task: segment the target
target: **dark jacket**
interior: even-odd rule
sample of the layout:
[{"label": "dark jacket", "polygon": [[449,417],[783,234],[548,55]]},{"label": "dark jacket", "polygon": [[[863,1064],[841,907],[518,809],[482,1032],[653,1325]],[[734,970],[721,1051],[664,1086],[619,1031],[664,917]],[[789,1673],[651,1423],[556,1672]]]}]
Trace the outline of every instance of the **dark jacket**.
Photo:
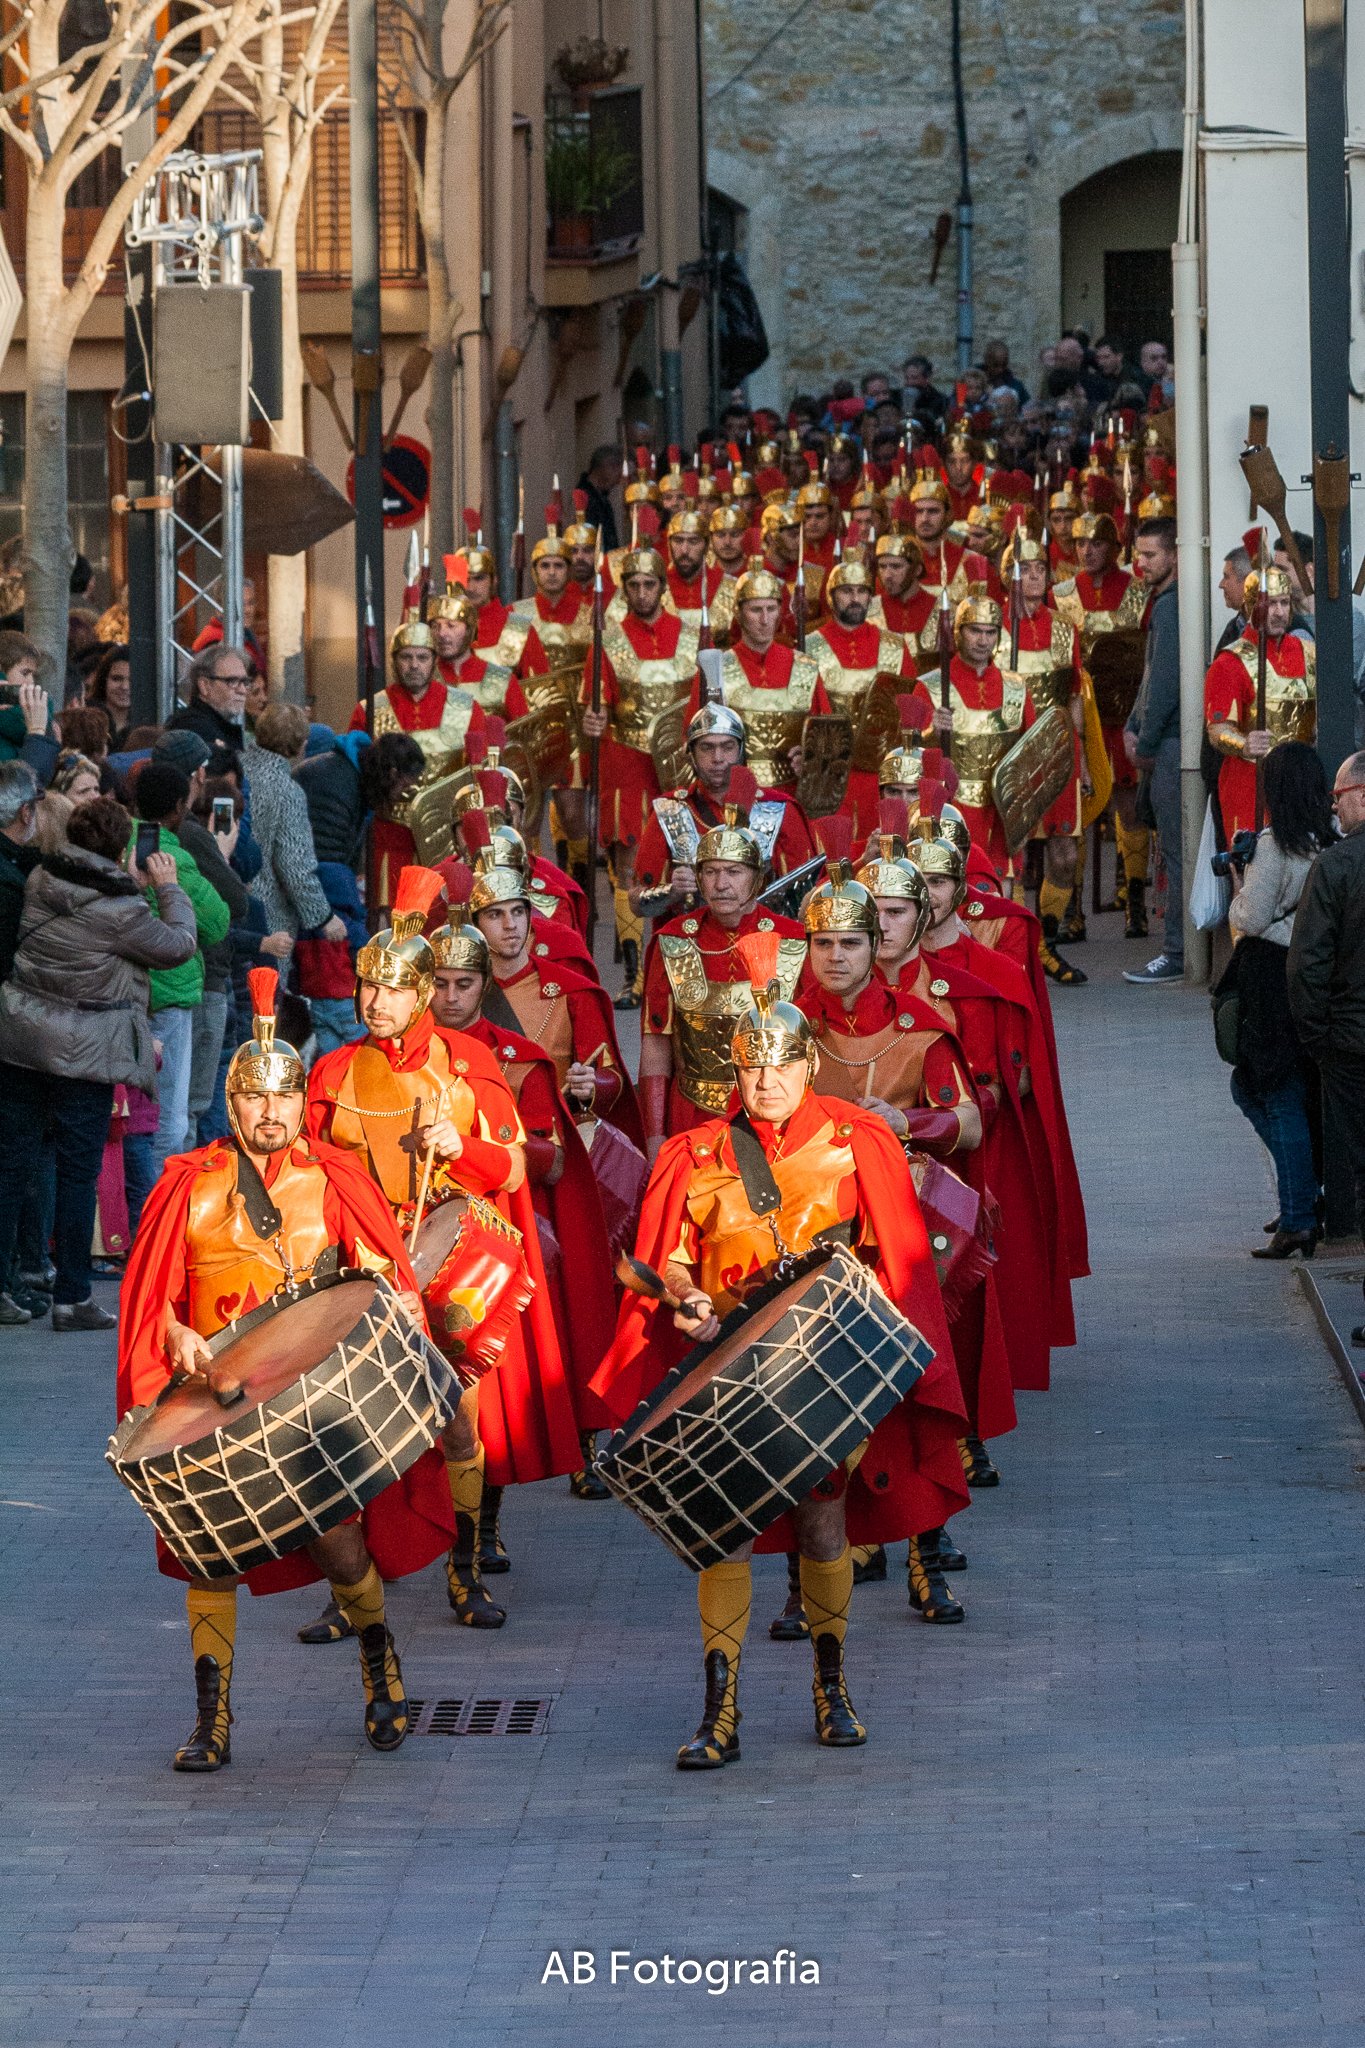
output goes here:
[{"label": "dark jacket", "polygon": [[244,751],[246,740],[244,727],[225,718],[201,698],[196,698],[194,702],[179,709],[166,721],[166,730],[190,730],[196,732],[211,746],[222,745],[240,754]]},{"label": "dark jacket", "polygon": [[361,793],[360,760],[369,742],[367,734],[357,732],[338,735],[328,749],[304,761],[294,770],[294,779],[303,791],[312,829],[317,862],[342,863],[355,873],[363,862],[366,813]]},{"label": "dark jacket", "polygon": [[[181,844],[192,857],[204,878],[226,903],[232,923],[243,923],[247,917],[250,898],[246,885],[223,857],[216,838],[198,819],[187,814],[177,831]],[[203,945],[205,991],[223,991],[229,986],[232,970],[232,948],[230,938],[226,937],[216,943]]]},{"label": "dark jacket", "polygon": [[114,862],[74,848],[44,858],[27,883],[23,918],[11,976],[0,989],[0,1058],[15,1065],[68,1078],[127,1084],[155,1094],[156,1074],[152,1027],[148,1017],[148,969],[172,971],[194,958],[198,946],[194,906],[175,882],[155,891],[155,913],[132,878]]},{"label": "dark jacket", "polygon": [[609,551],[618,545],[618,533],[615,512],[609,496],[601,491],[591,480],[585,471],[580,477],[578,487],[586,494],[587,502],[584,513],[585,522],[599,527],[603,552]]},{"label": "dark jacket", "polygon": [[1335,1061],[1365,1064],[1365,831],[1364,827],[1323,850],[1313,866],[1298,905],[1288,960],[1289,1003],[1304,1051],[1320,1063]]},{"label": "dark jacket", "polygon": [[1138,756],[1152,760],[1165,740],[1180,738],[1180,667],[1178,595],[1174,584],[1155,599],[1150,609],[1142,684],[1127,727],[1136,734]]},{"label": "dark jacket", "polygon": [[8,976],[12,968],[23,908],[25,887],[29,875],[38,864],[42,852],[36,841],[25,844],[16,843],[0,832],[0,981]]}]

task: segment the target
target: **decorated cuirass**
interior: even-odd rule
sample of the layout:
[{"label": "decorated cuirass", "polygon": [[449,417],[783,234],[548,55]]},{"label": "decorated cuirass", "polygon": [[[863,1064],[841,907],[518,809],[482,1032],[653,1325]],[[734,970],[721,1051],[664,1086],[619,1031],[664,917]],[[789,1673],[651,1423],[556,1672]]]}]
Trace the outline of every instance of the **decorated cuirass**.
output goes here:
[{"label": "decorated cuirass", "polygon": [[806,1251],[820,1232],[840,1226],[842,1185],[855,1173],[851,1144],[851,1125],[827,1123],[789,1157],[775,1156],[767,1163],[782,1197],[779,1210],[759,1217],[751,1207],[737,1169],[719,1156],[693,1170],[687,1197],[687,1209],[699,1243],[698,1285],[709,1295],[722,1316],[741,1298],[746,1286],[762,1276],[785,1254]]},{"label": "decorated cuirass", "polygon": [[519,604],[508,615],[496,640],[490,648],[477,650],[490,665],[515,670],[522,659],[535,617]]},{"label": "decorated cuirass", "polygon": [[[1312,744],[1316,735],[1316,669],[1315,648],[1311,643],[1301,642],[1306,673],[1301,676],[1279,675],[1268,657],[1266,669],[1266,728],[1276,745],[1291,740]],[[1258,665],[1255,641],[1242,638],[1231,649],[1242,662],[1255,685]],[[1246,731],[1254,726],[1254,716],[1247,720]]]},{"label": "decorated cuirass", "polygon": [[856,725],[866,691],[879,673],[899,677],[905,644],[899,636],[884,628],[879,630],[876,657],[872,666],[864,668],[850,668],[842,666],[834,649],[822,632],[815,633],[808,643],[808,653],[817,665],[833,710],[846,716]]},{"label": "decorated cuirass", "polygon": [[1087,609],[1082,601],[1077,580],[1073,579],[1056,585],[1053,592],[1053,607],[1059,617],[1076,628],[1080,636],[1083,660],[1087,656],[1095,640],[1107,633],[1141,631],[1147,600],[1146,587],[1134,576],[1129,582],[1117,608],[1112,610]]},{"label": "decorated cuirass", "polygon": [[511,665],[487,657],[484,673],[476,682],[462,686],[471,690],[477,702],[487,715],[503,716],[508,689],[512,679]]},{"label": "decorated cuirass", "polygon": [[723,701],[744,719],[748,766],[761,786],[794,790],[796,779],[788,756],[799,743],[821,673],[813,660],[797,652],[787,684],[779,688],[762,688],[751,683],[735,652],[727,650],[723,656],[721,675]]},{"label": "decorated cuirass", "polygon": [[698,635],[695,629],[683,623],[675,652],[667,657],[641,657],[623,623],[609,621],[603,628],[603,654],[610,660],[616,683],[616,700],[612,710],[612,736],[618,743],[648,754],[652,736],[661,716],[687,695],[697,667]]},{"label": "decorated cuirass", "polygon": [[991,780],[995,767],[1018,738],[1023,727],[1028,691],[1024,680],[1005,675],[1002,679],[1002,702],[999,708],[988,710],[968,708],[956,685],[951,685],[951,708],[953,716],[952,759],[960,779],[955,802],[977,809],[987,809],[992,805]]},{"label": "decorated cuirass", "polygon": [[572,1020],[567,1002],[558,983],[552,977],[542,981],[538,975],[525,975],[508,984],[499,984],[503,996],[516,1017],[521,1034],[536,1043],[554,1059],[557,1079],[561,1088],[574,1057]]},{"label": "decorated cuirass", "polygon": [[1077,579],[1055,586],[1052,603],[1059,617],[1078,630],[1082,662],[1090,676],[1101,723],[1110,726],[1124,724],[1137,700],[1145,658],[1143,621],[1148,597],[1144,585],[1135,577],[1130,580],[1115,610],[1085,609]]},{"label": "decorated cuirass", "polygon": [[820,1056],[818,1092],[852,1102],[874,1095],[905,1112],[921,1104],[924,1066],[930,1048],[942,1034],[932,1030],[915,1030],[910,1013],[902,1013],[881,1031],[865,1036],[832,1031],[825,1021],[816,1033]]},{"label": "decorated cuirass", "polygon": [[[424,1065],[409,1072],[396,1071],[378,1046],[359,1045],[331,1095],[330,1142],[366,1157],[370,1171],[398,1215],[415,1205],[425,1154],[425,1129],[441,1115],[452,1118],[460,1132],[505,1144],[522,1142],[520,1124],[490,1128],[467,1078],[468,1062],[451,1057],[445,1041],[433,1034]],[[457,1184],[446,1162],[434,1162],[428,1198],[432,1202],[455,1190]]]},{"label": "decorated cuirass", "polygon": [[[658,941],[673,1001],[674,1079],[685,1098],[710,1114],[724,1114],[734,1087],[730,1048],[737,1019],[751,1007],[754,996],[749,981],[717,982],[707,977],[705,960],[693,937],[681,934],[662,934]],[[804,939],[780,939],[777,972],[783,1001],[791,999],[807,955]]]},{"label": "decorated cuirass", "polygon": [[306,1281],[330,1243],[324,1217],[325,1175],[317,1162],[298,1163],[292,1148],[287,1150],[268,1195],[283,1221],[273,1238],[261,1239],[249,1218],[245,1199],[238,1187],[239,1155],[224,1148],[223,1165],[198,1174],[193,1182],[186,1225],[185,1248],[189,1326],[206,1338],[275,1295],[284,1285]]},{"label": "decorated cuirass", "polygon": [[463,759],[465,743],[475,704],[474,692],[464,686],[444,685],[438,678],[429,687],[444,690],[445,700],[439,725],[430,728],[410,730],[402,725],[394,712],[388,689],[377,692],[374,702],[373,736],[376,740],[386,735],[402,731],[417,742],[426,760],[422,785],[433,782]]},{"label": "decorated cuirass", "polygon": [[1025,683],[1036,714],[1040,717],[1047,708],[1054,706],[1067,713],[1076,679],[1074,664],[1075,628],[1065,620],[1053,614],[1051,618],[1051,642],[1046,649],[1020,649],[1016,668],[1009,669],[1010,634],[1007,626],[1002,633],[993,659],[1003,675],[1021,677]]}]

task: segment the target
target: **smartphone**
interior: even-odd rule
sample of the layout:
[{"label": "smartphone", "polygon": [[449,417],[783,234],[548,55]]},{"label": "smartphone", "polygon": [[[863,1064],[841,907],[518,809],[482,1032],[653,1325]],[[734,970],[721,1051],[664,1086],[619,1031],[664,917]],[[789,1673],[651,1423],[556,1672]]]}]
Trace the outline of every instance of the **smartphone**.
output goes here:
[{"label": "smartphone", "polygon": [[231,797],[215,797],[212,802],[211,829],[215,834],[226,836],[231,832],[235,821],[235,807]]},{"label": "smartphone", "polygon": [[135,847],[135,860],[138,870],[145,873],[147,858],[159,851],[160,835],[160,827],[154,823],[141,822],[138,826]]},{"label": "smartphone", "polygon": [[0,680],[0,705],[13,706],[19,704],[19,685]]}]

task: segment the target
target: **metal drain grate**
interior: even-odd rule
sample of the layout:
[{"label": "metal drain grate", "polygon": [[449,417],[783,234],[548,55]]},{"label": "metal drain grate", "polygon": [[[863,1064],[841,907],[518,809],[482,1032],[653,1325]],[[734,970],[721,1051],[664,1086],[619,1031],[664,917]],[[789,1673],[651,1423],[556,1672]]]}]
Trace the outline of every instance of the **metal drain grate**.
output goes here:
[{"label": "metal drain grate", "polygon": [[418,1736],[453,1737],[471,1735],[500,1736],[535,1736],[545,1732],[553,1699],[547,1698],[483,1698],[466,1700],[455,1698],[427,1700],[409,1698],[412,1721],[409,1733]]}]

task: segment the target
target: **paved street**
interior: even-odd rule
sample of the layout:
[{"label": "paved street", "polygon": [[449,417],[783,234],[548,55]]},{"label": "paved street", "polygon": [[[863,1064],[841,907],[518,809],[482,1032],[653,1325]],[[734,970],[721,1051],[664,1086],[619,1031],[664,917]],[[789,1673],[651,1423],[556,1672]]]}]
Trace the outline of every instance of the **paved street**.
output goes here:
[{"label": "paved street", "polygon": [[[3,1434],[3,1968],[0,2039],[30,2048],[126,2042],[141,2048],[337,2048],[456,2044],[909,2044],[909,2048],[1357,2047],[1365,2039],[1362,1431],[1289,1270],[1246,1260],[1274,1201],[1254,1137],[1232,1108],[1200,994],[1124,988],[1117,970],[1145,952],[1111,939],[1079,955],[1096,980],[1057,1005],[1097,1274],[1078,1291],[1081,1343],[998,1452],[1007,1483],[954,1526],[970,1556],[967,1627],[934,1630],[909,1617],[900,1575],[856,1595],[851,1690],[872,1731],[865,1751],[827,1755],[812,1741],[808,1652],[768,1641],[763,1624],[780,1599],[778,1561],[763,1565],[744,1675],[744,1762],[722,1775],[679,1777],[671,1756],[699,1714],[700,1680],[692,1578],[618,1506],[573,1503],[561,1481],[510,1500],[510,1623],[490,1637],[454,1626],[438,1569],[398,1587],[392,1604],[413,1695],[551,1699],[542,1735],[412,1738],[393,1759],[366,1749],[353,1647],[303,1650],[292,1633],[317,1603],[307,1594],[242,1604],[232,1768],[213,1778],[174,1777],[166,1766],[193,1717],[181,1591],[155,1574],[147,1526],[100,1459],[112,1410],[113,1344],[37,1331],[0,1333]],[[613,1948],[643,1958],[769,1957],[780,1947],[819,1962],[819,1986],[729,1989],[605,1983]],[[575,1989],[539,1980],[552,1951],[595,1950],[598,1980]]]}]

